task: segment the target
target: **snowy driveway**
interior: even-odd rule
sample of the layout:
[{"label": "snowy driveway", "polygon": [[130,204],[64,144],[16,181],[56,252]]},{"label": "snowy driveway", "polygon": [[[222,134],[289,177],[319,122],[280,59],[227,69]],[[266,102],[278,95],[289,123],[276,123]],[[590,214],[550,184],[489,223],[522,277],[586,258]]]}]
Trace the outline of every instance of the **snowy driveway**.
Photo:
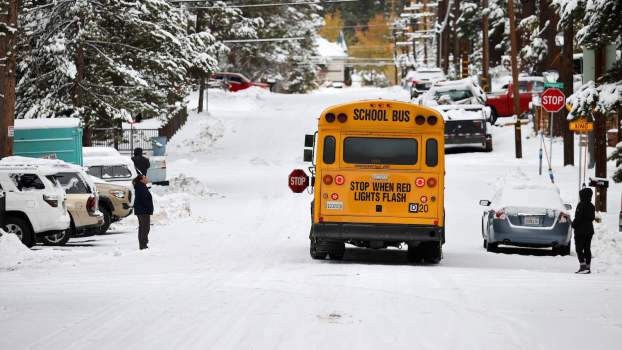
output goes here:
[{"label": "snowy driveway", "polygon": [[[315,131],[317,117],[324,106],[364,98],[407,99],[407,93],[397,89],[324,90],[310,95],[273,95],[254,91],[224,96],[219,91],[210,96],[210,115],[193,116],[169,147],[169,170],[177,180],[172,189],[154,189],[160,210],[156,216],[148,251],[138,252],[134,219],[115,226],[110,234],[77,240],[62,248],[39,247],[34,252],[15,252],[15,261],[0,265],[0,349],[379,349],[617,349],[622,341],[622,274],[596,257],[593,275],[573,275],[577,265],[575,256],[557,257],[531,250],[526,254],[489,254],[481,248],[479,199],[489,198],[497,179],[510,173],[518,176],[536,171],[536,140],[525,140],[525,161],[513,160],[513,128],[493,127],[494,153],[472,152],[448,154],[446,187],[447,237],[444,260],[438,266],[408,265],[405,250],[375,251],[349,248],[343,262],[311,260],[308,253],[309,207],[310,194],[292,195],[286,185],[286,175],[294,168],[302,167],[303,134]],[[574,204],[574,170],[568,167],[558,174],[564,198]],[[610,196],[610,227],[615,227],[620,191],[616,186]]]}]

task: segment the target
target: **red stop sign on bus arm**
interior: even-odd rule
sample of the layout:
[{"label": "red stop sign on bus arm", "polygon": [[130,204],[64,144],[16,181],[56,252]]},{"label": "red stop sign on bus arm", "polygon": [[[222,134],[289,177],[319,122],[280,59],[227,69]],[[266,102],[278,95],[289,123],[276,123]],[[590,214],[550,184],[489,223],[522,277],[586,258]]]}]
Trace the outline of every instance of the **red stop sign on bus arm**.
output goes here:
[{"label": "red stop sign on bus arm", "polygon": [[288,179],[288,185],[291,190],[295,193],[302,193],[309,185],[309,178],[303,169],[295,169],[289,174]]},{"label": "red stop sign on bus arm", "polygon": [[560,90],[556,88],[548,88],[542,93],[541,100],[542,107],[548,112],[557,112],[563,108],[565,104],[565,97],[564,93]]}]

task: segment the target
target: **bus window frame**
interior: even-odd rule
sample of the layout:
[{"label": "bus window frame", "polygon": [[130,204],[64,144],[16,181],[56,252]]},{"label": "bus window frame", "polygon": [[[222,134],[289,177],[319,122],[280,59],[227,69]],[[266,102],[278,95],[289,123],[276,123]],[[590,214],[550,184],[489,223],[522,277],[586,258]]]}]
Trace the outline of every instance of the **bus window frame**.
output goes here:
[{"label": "bus window frame", "polygon": [[[330,134],[329,134],[322,136],[322,163],[326,165],[333,165],[336,163],[337,159],[337,150],[338,146],[337,139],[334,135]],[[328,139],[332,139],[333,143],[332,162],[327,162],[326,159],[327,151],[326,153],[327,140],[330,140]]]},{"label": "bus window frame", "polygon": [[[391,133],[373,132],[375,133],[366,132],[362,133],[358,132],[340,132],[338,139],[338,147],[337,151],[339,155],[339,162],[338,167],[346,169],[383,169],[406,170],[422,170],[422,141],[426,134],[418,133]],[[344,158],[343,145],[347,137],[395,138],[403,139],[405,138],[417,140],[417,163],[414,165],[380,164],[355,164],[346,162]]]},{"label": "bus window frame", "polygon": [[[439,163],[440,154],[439,149],[440,143],[437,137],[431,136],[429,136],[425,138],[425,144],[424,142],[425,150],[425,164],[427,168],[436,168],[438,167],[440,162]],[[428,143],[433,140],[436,144],[436,152],[435,163],[431,166],[428,162]]]}]

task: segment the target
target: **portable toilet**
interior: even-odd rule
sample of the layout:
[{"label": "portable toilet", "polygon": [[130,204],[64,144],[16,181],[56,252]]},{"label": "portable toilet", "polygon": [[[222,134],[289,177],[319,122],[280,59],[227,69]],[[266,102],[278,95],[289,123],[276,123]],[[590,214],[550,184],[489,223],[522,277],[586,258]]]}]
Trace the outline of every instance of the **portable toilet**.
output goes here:
[{"label": "portable toilet", "polygon": [[41,118],[39,119],[16,119],[14,130],[14,142],[13,151],[14,155],[36,158],[59,159],[64,161],[82,166],[83,164],[82,142],[83,132],[79,118]]}]

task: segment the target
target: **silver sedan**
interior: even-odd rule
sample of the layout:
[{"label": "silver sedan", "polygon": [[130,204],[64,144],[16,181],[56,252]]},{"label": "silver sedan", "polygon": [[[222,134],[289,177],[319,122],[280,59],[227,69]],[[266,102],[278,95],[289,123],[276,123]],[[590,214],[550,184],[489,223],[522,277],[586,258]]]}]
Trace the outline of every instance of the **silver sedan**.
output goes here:
[{"label": "silver sedan", "polygon": [[482,215],[482,234],[484,247],[490,252],[497,252],[499,245],[504,245],[526,247],[552,247],[553,251],[561,255],[568,255],[570,250],[572,231],[569,211],[573,207],[562,202],[558,188],[552,185],[542,185],[520,184],[511,186],[505,186],[497,191],[492,200],[481,200],[479,204],[488,208]]}]

